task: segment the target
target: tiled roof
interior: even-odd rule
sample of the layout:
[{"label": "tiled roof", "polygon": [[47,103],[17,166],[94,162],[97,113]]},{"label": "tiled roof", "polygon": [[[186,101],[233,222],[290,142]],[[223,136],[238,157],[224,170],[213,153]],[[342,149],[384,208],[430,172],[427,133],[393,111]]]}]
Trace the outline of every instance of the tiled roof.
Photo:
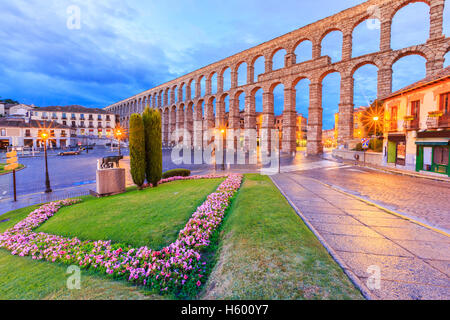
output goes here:
[{"label": "tiled roof", "polygon": [[69,106],[52,106],[36,108],[35,111],[58,112],[77,113],[106,114],[113,115],[113,113],[102,109],[96,108],[89,108],[77,105],[71,105]]},{"label": "tiled roof", "polygon": [[450,66],[446,68],[445,68],[433,75],[426,77],[423,79],[403,88],[381,99],[385,100],[401,94],[401,93],[422,87],[436,81],[447,78],[450,78]]},{"label": "tiled roof", "polygon": [[24,119],[11,119],[5,118],[7,119],[0,119],[0,127],[8,127],[31,128],[36,128],[59,129],[71,129],[71,127],[63,125],[53,121],[31,120],[27,123]]}]

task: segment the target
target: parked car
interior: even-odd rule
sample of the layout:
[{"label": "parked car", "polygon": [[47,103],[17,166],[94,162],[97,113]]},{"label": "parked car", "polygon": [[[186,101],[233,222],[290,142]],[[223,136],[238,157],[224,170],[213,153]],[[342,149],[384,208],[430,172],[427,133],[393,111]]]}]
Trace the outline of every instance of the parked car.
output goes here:
[{"label": "parked car", "polygon": [[80,155],[80,151],[78,150],[76,151],[71,151],[61,152],[57,155],[62,156],[67,156],[76,155]]}]

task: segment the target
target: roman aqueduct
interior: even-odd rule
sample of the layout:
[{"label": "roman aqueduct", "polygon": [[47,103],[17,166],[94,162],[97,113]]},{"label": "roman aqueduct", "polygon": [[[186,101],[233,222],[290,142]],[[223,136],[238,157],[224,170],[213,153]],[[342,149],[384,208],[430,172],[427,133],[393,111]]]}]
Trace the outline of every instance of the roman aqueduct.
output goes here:
[{"label": "roman aqueduct", "polygon": [[[162,116],[163,143],[169,142],[170,132],[177,131],[191,134],[194,146],[202,147],[203,131],[212,128],[221,128],[225,123],[225,98],[229,99],[228,129],[240,129],[239,99],[241,94],[245,94],[245,129],[255,129],[256,124],[255,105],[255,93],[262,88],[263,94],[263,109],[261,129],[261,136],[269,136],[270,130],[274,128],[274,97],[273,90],[279,83],[284,85],[284,100],[282,146],[284,151],[290,152],[296,150],[296,120],[295,89],[298,82],[303,79],[308,79],[310,95],[307,140],[307,154],[322,154],[322,80],[331,73],[337,72],[341,75],[339,113],[338,140],[341,144],[353,139],[353,98],[354,74],[356,70],[368,63],[378,68],[378,97],[382,97],[392,92],[392,65],[406,55],[416,54],[426,58],[426,72],[428,76],[443,68],[445,55],[450,49],[450,38],[443,36],[443,24],[444,0],[370,0],[364,3],[222,60],[149,90],[106,107],[110,111],[119,115],[121,123],[126,126],[131,114],[142,112],[146,105],[159,110]],[[424,2],[430,7],[430,27],[429,38],[426,43],[398,50],[391,50],[391,28],[393,17],[400,9],[413,2]],[[353,31],[361,22],[377,18],[380,23],[380,47],[378,52],[352,58]],[[341,31],[343,35],[342,60],[333,64],[329,56],[322,56],[321,44],[326,35],[334,31]],[[312,60],[297,63],[295,49],[304,41],[312,41]],[[273,56],[283,48],[286,52],[283,69],[273,70]],[[244,62],[247,66],[247,80],[245,85],[238,85],[238,69]],[[254,63],[260,56],[265,58],[265,72],[255,77]],[[229,90],[224,91],[224,71],[231,68],[231,85]],[[217,93],[212,93],[212,78],[217,78]],[[206,83],[206,89],[201,87],[202,82]]]}]

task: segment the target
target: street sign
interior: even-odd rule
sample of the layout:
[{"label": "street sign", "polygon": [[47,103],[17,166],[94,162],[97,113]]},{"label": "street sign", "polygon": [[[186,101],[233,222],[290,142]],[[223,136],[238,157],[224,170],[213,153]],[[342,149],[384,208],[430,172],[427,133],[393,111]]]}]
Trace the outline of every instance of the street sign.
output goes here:
[{"label": "street sign", "polygon": [[6,161],[7,164],[13,164],[18,162],[18,158],[16,157],[12,157],[14,158],[8,158]]},{"label": "street sign", "polygon": [[6,154],[7,158],[7,164],[4,168],[5,171],[13,171],[13,179],[14,197],[14,201],[17,201],[16,188],[16,170],[19,166],[18,162],[17,153],[16,151],[11,151]]},{"label": "street sign", "polygon": [[17,156],[17,152],[16,151],[13,151],[6,153],[6,157],[8,158],[12,158]]},{"label": "street sign", "polygon": [[365,149],[369,149],[370,139],[366,138],[364,138],[360,141],[362,141],[362,148]]},{"label": "street sign", "polygon": [[5,166],[4,169],[6,171],[14,170],[18,168],[19,164],[15,162],[16,163],[12,163]]}]

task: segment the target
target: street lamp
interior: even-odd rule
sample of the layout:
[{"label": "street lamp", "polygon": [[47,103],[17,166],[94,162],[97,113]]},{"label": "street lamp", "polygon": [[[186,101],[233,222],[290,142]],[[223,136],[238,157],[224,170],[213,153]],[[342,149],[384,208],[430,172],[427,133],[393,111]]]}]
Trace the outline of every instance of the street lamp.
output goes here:
[{"label": "street lamp", "polygon": [[120,158],[121,155],[121,141],[123,134],[123,132],[121,128],[118,128],[116,129],[114,134],[116,138],[118,141],[118,152]]},{"label": "street lamp", "polygon": [[40,135],[41,140],[44,142],[44,146],[45,166],[45,171],[46,179],[45,183],[46,187],[45,193],[51,193],[52,191],[50,184],[50,182],[48,170],[47,149],[47,142],[49,138],[49,135],[47,131],[42,131]]}]

